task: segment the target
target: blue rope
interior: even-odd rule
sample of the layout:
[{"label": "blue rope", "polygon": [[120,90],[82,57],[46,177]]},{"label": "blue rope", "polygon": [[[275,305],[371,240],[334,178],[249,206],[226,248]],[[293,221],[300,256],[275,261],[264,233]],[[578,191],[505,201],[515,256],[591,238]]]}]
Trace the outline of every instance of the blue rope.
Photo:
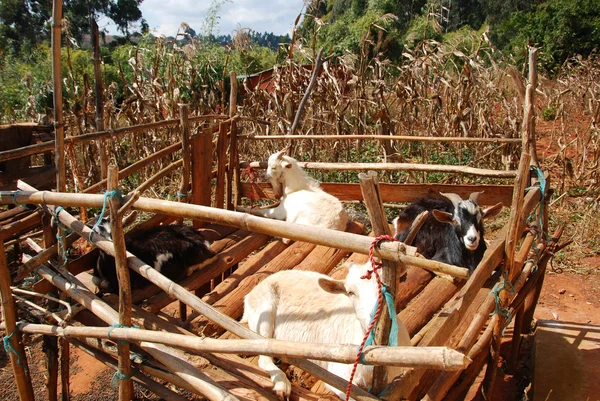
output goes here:
[{"label": "blue rope", "polygon": [[178,192],[176,193],[177,197],[184,198],[188,197],[190,195],[186,193],[182,193]]},{"label": "blue rope", "polygon": [[[395,302],[394,296],[389,292],[386,285],[382,285],[382,292],[385,298],[389,316],[391,320],[391,326],[388,341],[388,346],[398,346],[398,327],[396,315]],[[364,345],[363,349],[373,344],[375,332],[375,327],[373,327]],[[378,298],[372,313],[370,322],[372,323],[378,308]],[[364,353],[361,352],[360,361],[363,364],[368,364],[364,359]]]},{"label": "blue rope", "polygon": [[104,217],[106,211],[108,199],[112,199],[116,195],[118,198],[120,203],[122,204],[122,196],[119,190],[115,189],[115,190],[105,192],[104,195],[103,208],[102,206],[101,212],[92,228],[92,232],[90,235],[90,240],[92,243],[94,242],[92,238],[95,231],[101,223]]},{"label": "blue rope", "polygon": [[118,381],[127,380],[132,379],[130,378],[134,375],[132,373],[128,375],[121,373],[117,368],[117,370],[111,379],[110,386],[114,389],[118,387]]},{"label": "blue rope", "polygon": [[492,317],[494,314],[498,314],[506,319],[506,323],[503,330],[503,335],[505,329],[510,323],[512,319],[512,315],[508,307],[501,307],[500,297],[499,295],[502,290],[507,290],[511,294],[515,294],[516,292],[514,287],[510,281],[506,278],[502,281],[498,282],[490,292],[490,294],[494,294],[495,310],[488,316]]},{"label": "blue rope", "polygon": [[20,191],[21,192],[20,190],[19,190],[17,190],[13,192],[13,200],[16,205],[20,205],[18,201],[17,202],[17,197]]},{"label": "blue rope", "polygon": [[[59,253],[62,259],[61,266],[65,266],[68,260],[67,250],[64,246],[64,237],[72,231],[67,227],[62,224],[58,216],[60,212],[65,209],[61,206],[56,207],[54,212],[55,216],[54,220],[58,226],[61,230],[57,230],[56,235]],[[60,233],[62,229],[63,234]]]},{"label": "blue rope", "polygon": [[[140,327],[136,325],[128,326],[124,326],[117,323],[118,324],[113,324],[109,329],[107,334],[107,338],[110,340],[111,339],[110,336],[111,332],[116,328],[133,328],[140,329]],[[128,344],[129,342],[125,340],[117,340],[122,344]]]},{"label": "blue rope", "polygon": [[5,335],[3,339],[3,343],[4,347],[6,353],[9,354],[12,352],[17,358],[17,364],[22,367],[27,375],[28,375],[28,371],[27,366],[24,366],[21,362],[20,355],[12,345],[10,341],[13,335],[19,331],[19,328],[20,322],[18,322],[15,327],[13,331],[9,335]]}]

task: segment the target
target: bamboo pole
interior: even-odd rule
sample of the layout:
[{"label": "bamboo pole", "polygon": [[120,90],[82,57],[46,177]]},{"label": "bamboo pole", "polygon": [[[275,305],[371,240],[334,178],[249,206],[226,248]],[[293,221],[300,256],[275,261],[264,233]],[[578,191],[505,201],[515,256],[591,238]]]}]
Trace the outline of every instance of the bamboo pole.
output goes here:
[{"label": "bamboo pole", "polygon": [[5,343],[10,345],[6,352],[9,356],[13,371],[19,397],[20,401],[34,401],[33,389],[26,356],[21,339],[21,335],[18,329],[16,319],[16,310],[10,287],[10,275],[3,241],[0,241],[0,292],[2,317],[5,324],[5,335],[10,336],[10,340],[6,341],[4,337]]},{"label": "bamboo pole", "polygon": [[[352,345],[340,345],[313,343],[301,343],[271,339],[215,339],[208,337],[202,338],[194,336],[135,328],[87,327],[49,325],[21,322],[19,330],[26,333],[56,336],[67,339],[92,338],[108,339],[136,343],[146,342],[170,346],[197,353],[217,353],[247,355],[264,355],[278,357],[288,357],[345,363],[352,363],[356,358],[356,347]],[[405,346],[369,346],[364,349],[364,359],[367,364],[412,367],[422,367],[446,371],[462,370],[468,366],[470,360],[461,353],[446,347],[428,347],[424,348]]]},{"label": "bamboo pole", "polygon": [[240,136],[240,140],[313,140],[317,139],[322,140],[386,140],[409,141],[416,141],[437,143],[448,142],[471,143],[515,144],[517,145],[522,143],[521,139],[517,138],[481,138],[459,137],[442,137],[420,136],[383,135],[297,135],[292,138],[288,135],[257,135],[255,136]]},{"label": "bamboo pole", "polygon": [[[112,196],[110,199],[110,219],[111,233],[114,249],[114,254],[117,276],[119,284],[119,325],[127,327],[131,327],[131,305],[132,305],[130,276],[127,261],[125,241],[123,231],[122,217],[119,213],[120,203],[118,196]],[[126,342],[121,342],[117,344],[118,352],[119,396],[119,401],[127,401],[133,399],[133,383],[130,378],[131,370],[129,359],[130,345]],[[110,164],[108,167],[107,183],[108,187],[108,191],[118,191],[118,168],[116,164]]]},{"label": "bamboo pole", "polygon": [[[299,161],[298,164],[302,169],[313,169],[337,171],[358,170],[397,171],[395,170],[410,171],[437,172],[467,174],[486,177],[501,178],[513,178],[517,175],[515,171],[483,169],[466,166],[455,166],[435,164],[396,163],[331,163],[309,162],[303,162]],[[240,167],[244,168],[248,166],[255,169],[267,169],[267,162],[242,162]]]},{"label": "bamboo pole", "polygon": [[[245,213],[216,209],[208,207],[140,197],[133,205],[133,209],[149,212],[206,221],[245,229],[250,231],[267,234],[273,236],[301,241],[343,249],[347,251],[368,254],[372,239],[364,236],[327,229],[321,229],[317,230],[313,227],[253,216]],[[103,203],[103,195],[72,193],[58,193],[46,191],[0,191],[0,204],[27,203],[38,204],[42,203],[68,206],[101,207]],[[374,255],[382,259],[398,261],[407,265],[448,274],[462,279],[470,277],[467,269],[429,260],[416,256],[415,248],[401,243],[391,242],[383,242],[374,251]],[[540,193],[537,189],[529,193]]]},{"label": "bamboo pole", "polygon": [[[375,236],[391,236],[391,231],[386,218],[378,188],[378,184],[377,173],[372,170],[367,173],[360,173],[359,177],[361,188],[372,227]],[[387,261],[383,261],[381,268],[381,284],[388,287],[391,294],[395,294],[397,277],[403,276],[406,272],[406,267],[395,262]],[[377,324],[376,322],[374,343],[378,345],[387,345],[392,323],[388,316],[388,304],[383,302],[384,298],[380,295],[379,302],[382,302],[380,315]],[[386,385],[385,368],[375,366],[373,373],[372,386],[374,394],[379,394]]]},{"label": "bamboo pole", "polygon": [[183,165],[185,161],[181,160],[177,160],[153,175],[141,184],[133,191],[131,191],[132,196],[136,192],[139,194],[143,193],[161,179]]},{"label": "bamboo pole", "polygon": [[229,111],[229,116],[230,118],[234,117],[237,113],[237,99],[238,83],[235,71],[230,71],[230,88]]},{"label": "bamboo pole", "polygon": [[317,80],[318,74],[321,68],[323,62],[322,59],[323,48],[320,48],[316,56],[315,60],[315,64],[313,68],[311,79],[296,112],[293,123],[290,129],[289,135],[294,136],[300,120],[302,114],[311,92]]}]

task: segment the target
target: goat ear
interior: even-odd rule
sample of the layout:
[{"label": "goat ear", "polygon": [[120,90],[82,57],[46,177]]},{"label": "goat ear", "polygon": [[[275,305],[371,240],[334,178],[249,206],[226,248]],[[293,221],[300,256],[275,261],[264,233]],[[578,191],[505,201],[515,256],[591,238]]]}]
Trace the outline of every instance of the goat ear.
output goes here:
[{"label": "goat ear", "polygon": [[479,191],[481,192],[474,192],[470,194],[469,199],[470,200],[473,202],[478,203],[478,199],[480,195],[484,193],[484,191]]},{"label": "goat ear", "polygon": [[135,210],[128,214],[130,215],[124,216],[123,215],[122,224],[124,228],[129,226],[135,222],[137,217],[137,211]]},{"label": "goat ear", "polygon": [[482,218],[487,218],[492,217],[496,215],[502,210],[503,204],[504,203],[500,202],[495,205],[490,207],[483,210],[483,213]]},{"label": "goat ear", "polygon": [[284,161],[283,161],[281,165],[282,165],[282,167],[290,169],[291,167],[292,169],[292,164],[290,162]]},{"label": "goat ear", "polygon": [[440,192],[440,194],[450,200],[453,204],[455,208],[457,208],[459,203],[462,201],[462,198],[458,195],[454,193],[444,193]]},{"label": "goat ear", "polygon": [[456,222],[454,219],[453,214],[435,209],[432,212],[433,216],[439,221],[443,223],[456,224]]},{"label": "goat ear", "polygon": [[319,278],[318,283],[321,288],[325,291],[329,293],[336,294],[345,294],[346,290],[344,285],[344,281],[340,280],[336,280],[327,278]]}]

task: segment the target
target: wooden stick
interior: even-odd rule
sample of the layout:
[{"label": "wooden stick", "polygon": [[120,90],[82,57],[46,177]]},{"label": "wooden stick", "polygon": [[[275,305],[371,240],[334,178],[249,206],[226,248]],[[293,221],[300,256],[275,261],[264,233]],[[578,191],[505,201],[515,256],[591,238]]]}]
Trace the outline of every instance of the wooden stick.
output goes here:
[{"label": "wooden stick", "polygon": [[537,87],[537,48],[529,47],[528,52],[528,61],[529,73],[523,108],[522,141],[522,152],[528,152],[531,156],[531,164],[538,166],[539,164],[537,156],[535,130],[535,115],[534,111],[535,99],[535,94]]},{"label": "wooden stick", "polygon": [[[395,163],[329,163],[307,162],[297,162],[300,167],[306,169],[313,169],[337,171],[358,170],[397,171],[395,170],[410,171],[439,172],[468,174],[487,177],[502,178],[513,178],[517,175],[515,171],[483,169],[466,166],[456,166],[433,164]],[[267,169],[267,162],[243,162],[239,164],[243,169],[249,165],[255,169]]]},{"label": "wooden stick", "polygon": [[[21,322],[19,331],[34,334],[41,334],[66,338],[97,338],[139,343],[146,342],[166,345],[198,353],[222,353],[226,354],[282,356],[345,363],[352,363],[356,357],[356,347],[352,345],[339,345],[312,343],[301,343],[273,339],[225,340],[201,337],[134,328],[87,327],[68,326],[64,328],[55,325],[37,324]],[[369,346],[364,349],[364,359],[367,364],[380,365],[415,367],[423,367],[440,370],[461,370],[468,366],[470,360],[461,353],[446,347],[428,347],[424,348],[405,346]]]},{"label": "wooden stick", "polygon": [[237,119],[233,119],[230,128],[230,139],[229,162],[227,168],[227,191],[226,210],[235,210],[239,202],[240,194],[240,184],[239,163],[238,144]]},{"label": "wooden stick", "polygon": [[229,116],[230,118],[234,117],[237,113],[237,99],[238,83],[235,71],[230,71],[230,87],[229,110]]},{"label": "wooden stick", "polygon": [[479,138],[457,137],[443,137],[421,136],[382,135],[297,135],[292,138],[288,135],[257,135],[255,136],[240,136],[240,140],[279,140],[283,139],[288,140],[313,140],[317,139],[322,140],[386,140],[409,141],[415,141],[439,143],[444,142],[481,143],[506,144],[522,144],[522,140],[518,138]]},{"label": "wooden stick", "polygon": [[[111,232],[114,249],[114,254],[117,276],[119,284],[119,325],[127,327],[131,327],[131,303],[132,305],[130,276],[127,262],[126,249],[122,221],[122,217],[118,212],[120,205],[119,198],[113,195],[110,199],[110,220]],[[118,352],[119,356],[118,360],[119,386],[119,401],[127,401],[133,399],[133,384],[130,378],[131,370],[129,358],[130,347],[127,342],[117,344]],[[116,164],[110,164],[108,168],[107,185],[108,183],[108,191],[118,191],[118,168]]]},{"label": "wooden stick", "polygon": [[290,129],[289,135],[291,136],[295,135],[299,122],[301,116],[309,97],[312,90],[316,82],[322,63],[322,58],[323,48],[320,48],[316,56],[315,60],[315,64],[313,68],[311,79],[304,95],[299,105],[292,125]]},{"label": "wooden stick", "polygon": [[[191,162],[190,157],[191,157],[190,140],[190,129],[188,117],[189,113],[189,104],[179,104],[180,120],[180,126],[182,138],[182,155],[183,163],[182,176],[178,194],[177,195],[180,202],[187,202],[187,199],[189,187],[189,182]],[[179,223],[183,223],[183,219],[180,219]]]},{"label": "wooden stick", "polygon": [[4,243],[0,240],[0,292],[2,317],[5,324],[5,334],[11,336],[8,342],[11,351],[7,350],[10,359],[19,396],[20,401],[34,401],[34,396],[33,389],[26,356],[21,339],[21,334],[17,328],[16,317],[16,311],[14,302],[10,288],[10,273],[5,252]]},{"label": "wooden stick", "polygon": [[65,165],[64,130],[62,95],[61,56],[61,44],[62,22],[63,17],[62,12],[62,1],[53,1],[52,29],[52,61],[53,83],[54,126],[55,130],[55,145],[54,143],[57,191],[64,192],[66,188]]},{"label": "wooden stick", "polygon": [[172,163],[155,174],[149,178],[137,187],[133,192],[142,193],[151,187],[157,182],[164,177],[169,174],[176,169],[183,165],[184,161],[183,160],[179,160]]},{"label": "wooden stick", "polygon": [[[364,236],[327,229],[317,229],[303,225],[262,218],[243,213],[216,209],[202,206],[140,197],[134,204],[133,209],[155,213],[201,220],[208,222],[217,223],[283,238],[288,238],[298,241],[303,241],[337,248],[369,255],[369,250],[372,240]],[[436,271],[464,279],[469,277],[468,269],[429,260],[416,256],[415,248],[396,242],[381,242],[374,251],[374,255],[382,259],[398,261],[407,265],[419,267],[432,271]],[[15,200],[19,203],[31,203],[60,204],[67,206],[101,207],[103,203],[103,196],[90,194],[58,193],[43,191],[22,191],[16,193],[12,191],[0,191],[0,204],[13,204]],[[529,193],[540,193],[537,189]]]},{"label": "wooden stick", "polygon": [[[94,17],[90,18],[92,45],[92,62],[94,70],[95,96],[95,115],[96,131],[104,131],[104,110],[103,89],[101,67],[101,61],[99,37],[99,32],[97,24]],[[108,166],[108,159],[106,151],[106,145],[104,141],[100,141],[98,144],[101,178],[106,178]]]},{"label": "wooden stick", "polygon": [[408,245],[412,245],[413,242],[420,229],[427,219],[429,215],[429,211],[425,210],[418,215],[412,223],[407,236],[406,237],[404,242]]},{"label": "wooden stick", "polygon": [[[359,174],[359,178],[365,204],[368,212],[375,236],[391,236],[391,231],[384,212],[382,202],[379,195],[377,173],[372,170],[365,174],[363,173]],[[406,273],[406,266],[390,261],[383,261],[381,271],[381,283],[389,288],[391,294],[396,294],[396,286],[397,276],[400,277]],[[387,345],[392,322],[388,317],[388,305],[382,301],[380,316],[375,328],[375,336],[374,343],[378,345]],[[373,373],[372,386],[374,394],[379,394],[386,384],[385,367],[375,367]]]}]

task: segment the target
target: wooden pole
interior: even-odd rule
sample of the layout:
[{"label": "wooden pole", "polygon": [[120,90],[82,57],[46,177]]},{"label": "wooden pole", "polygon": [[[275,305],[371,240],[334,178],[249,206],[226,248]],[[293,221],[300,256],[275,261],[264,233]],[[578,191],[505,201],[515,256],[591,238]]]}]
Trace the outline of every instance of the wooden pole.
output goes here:
[{"label": "wooden pole", "polygon": [[[131,287],[129,270],[127,261],[126,248],[123,230],[122,217],[119,213],[120,203],[119,196],[114,195],[110,197],[110,220],[111,232],[114,249],[114,255],[119,286],[119,326],[131,327]],[[131,368],[129,358],[130,347],[128,342],[117,342],[118,354],[118,369],[117,373],[119,378],[119,401],[127,401],[133,399],[133,384],[131,380]],[[108,167],[108,191],[118,191],[118,168],[116,164],[110,164]]]},{"label": "wooden pole", "polygon": [[217,170],[217,177],[215,193],[215,208],[224,208],[225,190],[225,180],[227,164],[226,151],[227,153],[227,130],[228,124],[221,122],[219,125],[219,132],[217,146],[216,150],[217,154],[217,161],[218,165]]},{"label": "wooden pole", "polygon": [[[391,236],[391,231],[387,221],[381,198],[379,194],[377,173],[373,171],[359,174],[359,178],[362,192],[375,236]],[[389,261],[383,261],[381,271],[381,284],[388,287],[390,294],[395,294],[397,277],[403,276],[406,272],[406,267],[397,263]],[[381,308],[381,313],[375,328],[375,344],[384,346],[388,344],[388,339],[391,327],[391,321],[388,317],[388,308],[387,304],[383,302],[384,298],[380,296]],[[386,384],[385,367],[376,366],[373,373],[372,390],[373,394],[378,394],[382,391]]]},{"label": "wooden pole", "polygon": [[227,171],[227,189],[226,210],[235,210],[238,204],[240,196],[240,182],[239,165],[238,142],[237,123],[237,119],[233,118],[231,122],[230,127],[230,138],[229,161]]},{"label": "wooden pole", "polygon": [[230,87],[229,116],[230,118],[234,117],[237,113],[237,97],[238,85],[236,73],[232,70],[230,73]]},{"label": "wooden pole", "polygon": [[52,52],[53,90],[54,116],[55,138],[55,158],[57,191],[64,192],[66,188],[65,171],[64,125],[63,121],[62,90],[61,61],[61,47],[62,15],[62,0],[53,0],[52,31]]},{"label": "wooden pole", "polygon": [[524,107],[524,112],[522,128],[522,141],[523,139],[522,151],[531,154],[531,164],[537,166],[539,165],[537,155],[535,129],[535,114],[534,110],[535,102],[535,94],[537,86],[537,48],[529,47],[528,52],[528,62],[529,70],[528,83],[526,89],[523,109]]},{"label": "wooden pole", "polygon": [[316,140],[314,139],[335,141],[348,140],[385,140],[408,141],[414,141],[436,143],[445,142],[468,143],[480,143],[507,144],[514,144],[518,145],[522,143],[521,139],[515,138],[481,138],[459,137],[442,137],[420,136],[384,135],[297,135],[292,138],[287,135],[257,135],[253,136],[240,136],[240,140],[258,141],[263,140]]},{"label": "wooden pole", "polygon": [[[20,331],[27,333],[47,335],[70,339],[75,338],[99,338],[139,343],[148,342],[166,345],[197,353],[222,353],[226,354],[282,356],[345,363],[353,363],[356,357],[356,347],[352,345],[340,345],[313,343],[300,343],[289,341],[270,339],[215,339],[208,337],[203,338],[195,336],[135,328],[79,327],[74,326],[62,327],[54,325],[26,323],[21,323]],[[420,367],[446,371],[461,370],[468,366],[470,360],[461,353],[446,347],[422,347],[399,346],[393,347],[369,346],[364,349],[364,359],[366,363],[376,365]]]},{"label": "wooden pole", "polygon": [[[245,213],[223,210],[202,206],[140,197],[133,205],[133,209],[154,213],[200,220],[244,229],[273,236],[285,238],[327,246],[368,255],[372,239],[364,236],[328,229],[317,229],[303,225],[253,216]],[[37,204],[51,204],[67,206],[99,207],[103,205],[103,195],[72,193],[58,193],[46,191],[0,191],[0,204],[26,203]],[[416,248],[395,242],[382,242],[374,251],[374,255],[382,259],[397,261],[410,266],[420,267],[427,270],[445,273],[462,279],[469,278],[468,269],[429,260],[416,256]]]},{"label": "wooden pole", "polygon": [[[93,14],[90,12],[90,20],[92,43],[93,52],[92,53],[92,61],[94,69],[95,93],[95,115],[96,131],[104,131],[104,103],[102,78],[101,67],[101,62],[99,34],[99,30]],[[105,141],[97,141],[100,165],[101,178],[103,179],[107,178],[108,160]]]},{"label": "wooden pole", "polygon": [[[189,115],[189,104],[179,104],[180,120],[180,126],[182,138],[182,155],[183,163],[182,176],[178,194],[177,195],[180,202],[188,202],[189,181],[191,164],[190,156],[191,158],[190,141],[190,126],[188,117]],[[183,223],[183,219],[180,219],[179,223]]]},{"label": "wooden pole", "polygon": [[322,64],[322,58],[323,48],[320,48],[316,56],[315,60],[315,64],[313,68],[311,79],[304,95],[299,105],[292,125],[290,129],[289,135],[294,136],[299,123],[300,118],[307,102],[310,96],[310,94],[317,80],[318,74],[321,68]]},{"label": "wooden pole", "polygon": [[17,327],[15,306],[10,287],[11,280],[4,245],[4,240],[0,232],[0,292],[2,317],[5,323],[5,335],[10,336],[8,343],[10,348],[6,351],[9,355],[20,400],[23,401],[34,401],[33,389],[28,367],[27,360],[21,340],[21,334]]},{"label": "wooden pole", "polygon": [[[298,162],[299,166],[304,169],[313,169],[337,171],[356,170],[396,171],[397,170],[412,171],[435,172],[452,173],[469,174],[479,176],[499,178],[513,178],[517,175],[515,171],[483,169],[466,166],[458,166],[435,164],[397,163],[331,163],[309,162]],[[245,162],[240,165],[245,168],[249,165],[255,169],[267,169],[267,162]]]},{"label": "wooden pole", "polygon": [[[197,205],[211,206],[211,184],[212,162],[212,131],[208,128],[204,128],[200,134],[192,138],[192,189],[193,203]],[[194,227],[198,229],[201,225],[200,221],[194,220]]]}]

